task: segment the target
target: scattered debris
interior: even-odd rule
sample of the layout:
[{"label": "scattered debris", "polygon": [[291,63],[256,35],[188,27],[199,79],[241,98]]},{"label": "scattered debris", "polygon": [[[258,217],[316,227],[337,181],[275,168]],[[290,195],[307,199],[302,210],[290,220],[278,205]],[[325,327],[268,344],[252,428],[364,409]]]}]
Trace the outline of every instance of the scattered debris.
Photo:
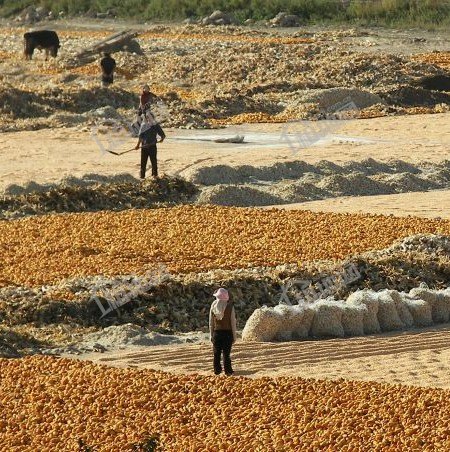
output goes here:
[{"label": "scattered debris", "polygon": [[204,25],[234,25],[238,24],[238,22],[235,17],[231,14],[223,12],[219,10],[215,10],[211,15],[204,18],[203,19],[201,23]]},{"label": "scattered debris", "polygon": [[270,24],[273,26],[278,27],[298,27],[300,24],[300,18],[296,15],[291,15],[285,12],[279,12],[274,18],[270,20]]}]

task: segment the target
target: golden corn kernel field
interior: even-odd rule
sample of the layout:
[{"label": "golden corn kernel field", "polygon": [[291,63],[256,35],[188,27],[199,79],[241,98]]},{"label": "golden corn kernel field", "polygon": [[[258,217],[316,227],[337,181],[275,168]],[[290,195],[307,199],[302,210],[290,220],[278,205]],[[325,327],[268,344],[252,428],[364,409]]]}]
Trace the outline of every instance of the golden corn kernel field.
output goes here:
[{"label": "golden corn kernel field", "polygon": [[432,53],[418,54],[413,56],[413,60],[424,62],[438,66],[444,69],[450,69],[450,52],[434,52]]},{"label": "golden corn kernel field", "polygon": [[175,375],[155,371],[109,368],[79,361],[37,356],[16,360],[0,359],[1,391],[0,449],[4,450],[39,451],[76,451],[81,443],[98,451],[119,452],[137,450],[136,445],[155,435],[159,436],[159,449],[166,452],[195,451],[313,451],[448,450],[450,446],[450,419],[449,391],[364,382],[312,380],[290,377],[256,379]]},{"label": "golden corn kernel field", "polygon": [[254,266],[273,266],[286,263],[300,263],[316,260],[339,260],[368,250],[385,248],[398,239],[418,233],[450,233],[450,221],[407,217],[402,218],[360,214],[339,214],[298,211],[267,210],[246,208],[180,206],[173,208],[75,214],[50,215],[0,222],[0,248],[2,255],[0,266],[0,287],[18,284],[34,286],[54,282],[69,277],[103,274],[110,276],[132,272],[141,274],[157,264],[165,264],[171,272],[178,273],[216,269],[233,269]]}]

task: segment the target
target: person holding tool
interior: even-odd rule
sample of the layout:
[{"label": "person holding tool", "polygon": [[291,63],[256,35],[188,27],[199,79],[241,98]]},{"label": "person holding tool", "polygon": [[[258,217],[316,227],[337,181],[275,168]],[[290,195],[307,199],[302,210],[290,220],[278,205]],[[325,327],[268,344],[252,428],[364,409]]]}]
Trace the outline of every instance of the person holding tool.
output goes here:
[{"label": "person holding tool", "polygon": [[155,179],[158,177],[157,164],[157,142],[158,144],[157,136],[161,137],[160,138],[159,142],[162,143],[166,136],[160,125],[156,121],[150,110],[146,110],[143,115],[143,121],[140,129],[138,142],[135,148],[137,150],[141,145],[141,161],[140,178],[145,179],[146,168],[149,157],[150,158],[152,169],[152,175]]}]

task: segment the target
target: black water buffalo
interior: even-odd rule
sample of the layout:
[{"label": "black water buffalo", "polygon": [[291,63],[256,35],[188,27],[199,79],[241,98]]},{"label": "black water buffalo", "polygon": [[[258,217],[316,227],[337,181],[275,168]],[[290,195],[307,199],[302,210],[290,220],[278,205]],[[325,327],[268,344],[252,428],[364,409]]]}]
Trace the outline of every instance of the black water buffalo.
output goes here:
[{"label": "black water buffalo", "polygon": [[35,49],[41,50],[45,49],[46,59],[47,61],[49,53],[52,57],[56,57],[60,46],[60,42],[57,34],[53,31],[45,30],[37,31],[28,32],[24,34],[24,54],[26,59],[31,60]]}]

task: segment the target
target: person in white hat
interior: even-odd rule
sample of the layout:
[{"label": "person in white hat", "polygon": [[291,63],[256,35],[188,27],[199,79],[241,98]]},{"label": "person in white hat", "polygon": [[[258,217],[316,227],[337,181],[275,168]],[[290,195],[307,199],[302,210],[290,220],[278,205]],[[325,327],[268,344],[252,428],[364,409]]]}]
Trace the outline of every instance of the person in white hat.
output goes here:
[{"label": "person in white hat", "polygon": [[232,375],[233,371],[231,363],[231,348],[236,339],[236,318],[233,303],[229,298],[229,292],[224,288],[220,288],[213,294],[215,298],[211,306],[209,317],[210,338],[213,344],[214,358],[214,372],[217,376],[222,372],[221,359],[223,353],[223,358],[224,370],[226,375]]}]

